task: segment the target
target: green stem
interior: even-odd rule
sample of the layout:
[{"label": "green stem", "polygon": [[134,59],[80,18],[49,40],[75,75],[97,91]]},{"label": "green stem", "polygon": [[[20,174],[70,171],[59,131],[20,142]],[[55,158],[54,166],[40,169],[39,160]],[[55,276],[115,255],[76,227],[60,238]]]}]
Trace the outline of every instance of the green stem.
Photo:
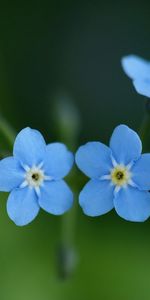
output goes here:
[{"label": "green stem", "polygon": [[61,234],[59,251],[58,260],[58,267],[59,277],[62,279],[66,279],[70,277],[74,271],[76,266],[77,260],[77,256],[75,247],[76,241],[76,236],[77,216],[77,195],[78,187],[76,183],[77,181],[76,179],[78,178],[77,169],[78,168],[74,167],[70,175],[69,182],[69,186],[70,184],[73,188],[74,196],[74,202],[73,206],[70,211],[62,216],[61,229]]},{"label": "green stem", "polygon": [[1,116],[0,117],[0,130],[3,135],[6,139],[10,147],[12,148],[14,141],[16,135],[15,132],[8,122]]},{"label": "green stem", "polygon": [[72,209],[66,214],[62,216],[62,221],[61,226],[62,224],[61,237],[61,243],[59,249],[58,267],[59,275],[60,278],[63,279],[69,278],[72,274],[75,268],[77,260],[75,248],[75,237],[76,229],[77,209],[77,201],[74,201],[74,205]]},{"label": "green stem", "polygon": [[[54,121],[54,126],[56,129],[57,136],[61,141],[67,145],[69,149],[74,150],[76,149],[78,142],[78,138],[80,130],[80,114],[78,110],[72,101],[72,99],[64,96],[59,97],[55,99],[53,114],[55,116]],[[74,203],[72,209],[62,217],[61,228],[61,232],[60,243],[58,251],[57,264],[58,272],[61,279],[67,278],[71,276],[73,272],[76,265],[75,239],[76,226],[77,210],[77,202],[74,198]],[[73,191],[74,195],[77,193],[78,187],[76,183],[78,176],[76,168],[74,167],[70,174],[68,178],[70,187],[73,187]]]},{"label": "green stem", "polygon": [[[74,205],[72,209],[65,215],[62,216],[62,242],[67,245],[73,245],[74,243],[75,235],[76,219],[76,208],[77,202],[75,198],[74,200]],[[78,197],[73,197],[76,198]]]}]

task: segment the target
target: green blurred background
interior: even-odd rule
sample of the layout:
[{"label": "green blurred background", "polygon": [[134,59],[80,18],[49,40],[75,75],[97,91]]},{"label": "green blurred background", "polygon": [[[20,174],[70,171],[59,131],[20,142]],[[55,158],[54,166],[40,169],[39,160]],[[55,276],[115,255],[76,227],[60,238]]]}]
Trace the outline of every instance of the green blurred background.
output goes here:
[{"label": "green blurred background", "polygon": [[[150,2],[142,0],[140,4],[136,1],[73,1],[66,0],[60,1],[21,1],[4,1],[0,6],[0,113],[10,122],[17,132],[24,127],[29,126],[39,129],[49,142],[58,140],[57,120],[54,109],[55,103],[65,97],[77,107],[82,121],[79,139],[80,144],[90,140],[99,140],[108,143],[112,130],[117,124],[124,123],[138,131],[144,112],[144,97],[137,95],[130,81],[124,74],[120,65],[120,59],[123,55],[134,53],[150,59]],[[77,266],[75,272],[66,280],[58,279],[56,252],[61,236],[62,217],[56,217],[41,211],[36,220],[28,226],[21,228],[14,225],[7,216],[5,207],[7,195],[1,195],[0,208],[0,299],[5,300],[64,300],[88,299],[121,299],[138,300],[150,298],[150,221],[141,224],[125,222],[113,212],[98,218],[90,218],[83,215],[79,206],[76,218],[75,246],[77,254]],[[0,146],[5,148],[1,141]]]}]

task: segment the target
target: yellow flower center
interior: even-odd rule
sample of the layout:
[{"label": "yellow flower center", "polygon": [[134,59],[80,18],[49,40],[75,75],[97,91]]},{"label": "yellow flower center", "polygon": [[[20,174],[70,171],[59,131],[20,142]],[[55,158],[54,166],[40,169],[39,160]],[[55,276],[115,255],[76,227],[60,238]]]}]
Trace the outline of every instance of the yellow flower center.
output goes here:
[{"label": "yellow flower center", "polygon": [[131,178],[131,174],[128,168],[122,165],[117,165],[117,166],[113,168],[110,175],[111,175],[111,179],[114,185],[120,186],[120,187],[125,185],[128,184]]}]

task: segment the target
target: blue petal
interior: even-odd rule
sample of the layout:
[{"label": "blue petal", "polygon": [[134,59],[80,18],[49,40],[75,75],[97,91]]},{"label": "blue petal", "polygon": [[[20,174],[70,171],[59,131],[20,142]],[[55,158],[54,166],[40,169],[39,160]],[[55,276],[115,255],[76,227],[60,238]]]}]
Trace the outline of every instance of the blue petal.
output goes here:
[{"label": "blue petal", "polygon": [[60,179],[64,177],[68,174],[72,167],[74,160],[73,154],[69,151],[67,149],[65,145],[60,143],[50,143],[46,148],[46,154],[44,162],[44,169],[46,173],[47,174],[51,176],[55,179]]},{"label": "blue petal", "polygon": [[39,204],[41,208],[50,213],[56,215],[60,215],[64,213],[70,209],[73,203],[73,195],[70,189],[63,179],[58,181],[52,181],[44,183],[44,185],[41,189],[41,192],[39,198]]},{"label": "blue petal", "polygon": [[[133,82],[135,88],[138,93],[147,97],[150,97],[150,77],[149,79],[147,78],[146,78],[142,80],[140,79],[138,79],[134,81]],[[150,69],[149,72],[150,74]]]},{"label": "blue petal", "polygon": [[23,175],[24,175],[23,171],[18,162],[12,157],[7,157],[9,158],[5,158],[0,161],[0,191],[8,192],[15,188],[20,186],[24,179]]},{"label": "blue petal", "polygon": [[80,147],[77,152],[75,157],[77,166],[78,166],[81,171],[91,178],[97,178],[101,176],[106,175],[109,173],[112,166],[111,157],[111,152],[109,148],[103,144],[99,142],[90,142]]},{"label": "blue petal", "polygon": [[114,131],[110,140],[110,147],[112,151],[112,153],[114,157],[118,163],[122,163],[127,164],[138,159],[140,157],[142,149],[142,146],[141,141],[139,137],[136,132],[135,132],[131,129],[125,125],[118,125],[120,126],[116,127]]},{"label": "blue petal", "polygon": [[128,221],[141,222],[145,221],[150,215],[150,193],[146,191],[139,191],[138,189],[128,186],[128,187],[124,189],[122,188],[116,195],[114,199],[114,204],[117,214]]},{"label": "blue petal", "polygon": [[150,190],[150,154],[142,154],[140,158],[135,164],[132,169],[132,173],[133,175],[132,179],[141,190]]},{"label": "blue petal", "polygon": [[37,131],[27,127],[28,128],[23,129],[17,136],[14,144],[14,148],[13,153],[14,153],[14,157],[19,160],[22,164],[30,166],[36,165],[42,162],[44,158],[46,149],[46,145],[44,139],[40,133],[40,132]]},{"label": "blue petal", "polygon": [[86,215],[94,217],[97,216],[104,214],[110,211],[114,207],[113,200],[113,192],[114,188],[110,183],[109,181],[102,181],[93,179],[88,182],[85,186],[81,192],[79,196],[79,203],[83,210]]},{"label": "blue petal", "polygon": [[123,69],[127,76],[134,80],[135,79],[144,79],[146,77],[150,79],[150,63],[143,59],[135,55],[128,55],[130,56],[123,57],[121,61]]},{"label": "blue petal", "polygon": [[21,226],[27,225],[29,223],[36,217],[40,209],[38,204],[36,195],[34,189],[31,189],[27,187],[26,188],[18,189],[13,190],[10,194],[7,203],[7,211],[9,216],[11,220],[13,220],[16,225]]}]

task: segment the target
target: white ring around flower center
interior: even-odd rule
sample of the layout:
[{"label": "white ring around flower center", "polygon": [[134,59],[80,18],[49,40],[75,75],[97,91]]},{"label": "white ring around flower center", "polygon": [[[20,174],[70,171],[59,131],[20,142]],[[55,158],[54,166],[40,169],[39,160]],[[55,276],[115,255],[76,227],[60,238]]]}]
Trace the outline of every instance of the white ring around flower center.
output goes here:
[{"label": "white ring around flower center", "polygon": [[41,186],[43,182],[45,177],[44,172],[43,170],[38,168],[39,167],[33,167],[28,171],[26,172],[25,177],[26,182],[27,180],[28,185],[33,187],[37,187]]},{"label": "white ring around flower center", "polygon": [[30,188],[34,188],[37,194],[39,195],[40,193],[40,188],[45,180],[52,180],[52,177],[45,175],[44,170],[42,168],[43,164],[42,163],[37,166],[32,166],[31,168],[28,166],[23,166],[25,170],[24,179],[24,180],[21,185],[20,188],[25,188],[23,187],[29,186]]},{"label": "white ring around flower center", "polygon": [[113,157],[112,160],[113,167],[114,168],[110,169],[110,173],[107,175],[102,176],[100,179],[103,180],[110,180],[111,185],[114,185],[115,187],[115,192],[118,192],[122,187],[124,188],[128,186],[126,185],[134,186],[134,187],[136,186],[132,179],[132,175],[131,168],[133,164],[131,163],[125,166],[124,164],[118,164]]},{"label": "white ring around flower center", "polygon": [[132,175],[128,168],[126,166],[122,165],[118,165],[116,166],[112,169],[110,174],[112,183],[117,186],[121,186],[119,187],[125,186],[129,183]]}]

